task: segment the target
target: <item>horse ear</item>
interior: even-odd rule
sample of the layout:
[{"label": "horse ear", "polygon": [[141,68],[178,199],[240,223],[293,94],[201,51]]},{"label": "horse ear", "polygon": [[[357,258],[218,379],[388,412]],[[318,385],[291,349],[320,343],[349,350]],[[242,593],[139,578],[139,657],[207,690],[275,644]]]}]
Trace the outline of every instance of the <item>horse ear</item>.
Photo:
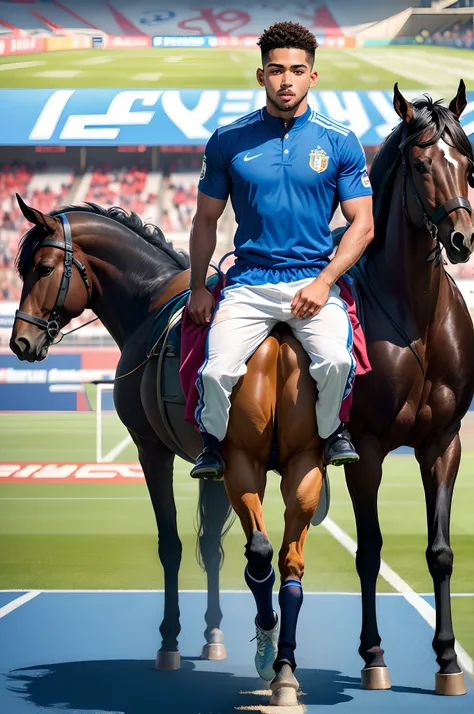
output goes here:
[{"label": "horse ear", "polygon": [[466,92],[466,87],[462,78],[459,84],[458,90],[456,95],[450,103],[449,108],[456,118],[458,120],[466,107],[467,103]]},{"label": "horse ear", "polygon": [[398,87],[398,83],[395,83],[394,88],[394,92],[393,105],[396,112],[400,118],[404,121],[408,123],[410,122],[413,116],[413,105],[407,100],[403,96]]},{"label": "horse ear", "polygon": [[30,207],[25,203],[19,194],[16,194],[17,201],[21,211],[24,216],[29,222],[46,229],[50,233],[55,232],[59,226],[60,221],[56,217],[45,214],[38,210]]}]

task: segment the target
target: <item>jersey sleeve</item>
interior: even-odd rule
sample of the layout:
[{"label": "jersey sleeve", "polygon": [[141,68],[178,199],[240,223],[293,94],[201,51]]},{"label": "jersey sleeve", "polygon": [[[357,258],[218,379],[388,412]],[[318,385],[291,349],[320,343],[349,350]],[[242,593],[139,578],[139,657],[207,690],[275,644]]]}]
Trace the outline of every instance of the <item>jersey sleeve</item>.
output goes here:
[{"label": "jersey sleeve", "polygon": [[368,173],[364,151],[356,135],[351,131],[347,137],[342,147],[337,182],[338,195],[341,202],[347,200],[359,197],[372,195],[372,190]]},{"label": "jersey sleeve", "polygon": [[203,159],[198,189],[203,193],[213,198],[222,200],[226,200],[230,193],[230,187],[231,183],[225,160],[223,154],[217,129],[212,135],[208,141]]}]

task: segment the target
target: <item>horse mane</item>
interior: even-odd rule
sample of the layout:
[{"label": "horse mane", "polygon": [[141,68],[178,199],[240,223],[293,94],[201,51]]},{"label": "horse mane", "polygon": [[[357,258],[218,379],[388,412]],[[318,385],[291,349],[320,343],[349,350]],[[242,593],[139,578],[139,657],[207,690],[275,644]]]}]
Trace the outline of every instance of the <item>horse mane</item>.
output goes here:
[{"label": "horse mane", "polygon": [[[159,227],[151,223],[146,223],[133,211],[128,212],[123,208],[116,206],[105,208],[91,202],[86,202],[81,205],[67,205],[61,208],[50,211],[48,215],[56,216],[62,213],[71,212],[89,213],[102,216],[118,223],[131,230],[163,254],[179,269],[185,270],[190,266],[189,256],[185,251],[175,250],[172,243],[167,240]],[[32,258],[41,245],[47,234],[41,226],[35,226],[26,233],[20,241],[18,254],[16,260],[16,269],[23,279],[28,266]]]},{"label": "horse mane", "polygon": [[[472,147],[466,135],[459,122],[448,108],[442,105],[442,100],[435,101],[426,93],[422,98],[414,100],[412,104],[414,109],[413,118],[409,123],[402,121],[396,126],[382,144],[373,161],[370,172],[370,176],[373,189],[373,205],[375,238],[369,247],[368,252],[376,250],[384,243],[395,178],[401,163],[402,154],[400,150],[411,144],[415,144],[421,147],[427,147],[436,143],[442,138],[462,154],[472,159]],[[428,133],[428,140],[421,142],[420,138],[423,133]]]}]

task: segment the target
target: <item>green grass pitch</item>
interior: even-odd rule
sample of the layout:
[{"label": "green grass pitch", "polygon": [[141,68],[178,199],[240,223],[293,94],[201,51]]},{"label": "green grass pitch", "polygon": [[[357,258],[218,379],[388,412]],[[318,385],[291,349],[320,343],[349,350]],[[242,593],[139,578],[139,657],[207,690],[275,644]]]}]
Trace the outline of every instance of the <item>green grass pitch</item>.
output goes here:
[{"label": "green grass pitch", "polygon": [[[162,571],[157,556],[156,524],[144,484],[68,484],[0,483],[0,589],[154,589],[163,587]],[[426,531],[423,492],[417,467],[412,456],[391,456],[386,460],[380,496],[380,515],[384,541],[382,556],[388,564],[418,592],[432,592],[432,583],[425,563]],[[0,453],[3,461],[25,461],[30,462],[95,461],[95,413],[46,414],[0,415]],[[462,465],[455,489],[451,531],[455,562],[452,586],[453,593],[474,593],[473,553],[474,549],[474,503],[472,419],[469,414],[463,434],[464,450]],[[359,591],[359,584],[353,559],[324,528],[310,528],[305,550],[306,563],[305,588],[309,591]],[[180,589],[205,589],[205,577],[195,560],[197,485],[189,477],[187,464],[177,459],[175,480],[180,536],[183,543],[183,559],[180,577]],[[225,542],[226,559],[221,573],[221,588],[243,590],[244,542],[239,523],[235,523]],[[355,536],[354,518],[342,471],[333,469],[330,476],[332,492],[331,518],[350,535]],[[283,512],[278,476],[270,472],[264,508],[270,536],[277,553],[282,532]],[[457,637],[470,654],[474,656],[474,597],[453,597],[453,612]],[[123,428],[113,417],[104,423],[104,449],[111,448],[124,438]],[[135,448],[130,446],[116,458],[119,462],[136,461]],[[390,592],[392,588],[380,577],[378,592]]]},{"label": "green grass pitch", "polygon": [[[48,88],[115,87],[130,88],[141,87],[180,88],[258,88],[255,77],[255,69],[261,64],[257,49],[148,49],[126,50],[90,50],[44,53],[0,58],[0,88]],[[318,90],[370,90],[391,89],[397,80],[402,89],[422,89],[430,91],[435,97],[454,94],[460,77],[464,76],[468,89],[474,88],[474,55],[472,51],[452,48],[387,46],[376,48],[342,49],[318,48],[316,58],[316,68],[319,73]]]}]

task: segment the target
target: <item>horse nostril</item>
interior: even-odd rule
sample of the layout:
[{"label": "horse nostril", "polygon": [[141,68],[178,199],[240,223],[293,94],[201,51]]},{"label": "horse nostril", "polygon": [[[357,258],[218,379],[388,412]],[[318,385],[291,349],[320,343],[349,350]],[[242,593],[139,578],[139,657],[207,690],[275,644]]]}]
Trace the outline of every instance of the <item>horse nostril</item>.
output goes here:
[{"label": "horse nostril", "polygon": [[23,337],[19,337],[15,339],[17,340],[12,340],[10,344],[12,349],[15,354],[20,355],[28,352],[30,348],[30,344],[27,338]]},{"label": "horse nostril", "polygon": [[459,231],[453,231],[451,234],[451,244],[455,250],[459,252],[464,246],[464,234]]}]

